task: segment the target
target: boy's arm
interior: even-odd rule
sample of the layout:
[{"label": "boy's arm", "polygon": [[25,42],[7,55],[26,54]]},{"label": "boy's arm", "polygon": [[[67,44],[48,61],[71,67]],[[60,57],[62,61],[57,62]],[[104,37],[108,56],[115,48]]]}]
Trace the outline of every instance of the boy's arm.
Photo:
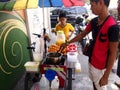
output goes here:
[{"label": "boy's arm", "polygon": [[72,35],[73,35],[74,31],[71,31],[69,36],[67,37],[68,41]]},{"label": "boy's arm", "polygon": [[51,32],[56,34],[56,30],[54,29],[52,29]]}]

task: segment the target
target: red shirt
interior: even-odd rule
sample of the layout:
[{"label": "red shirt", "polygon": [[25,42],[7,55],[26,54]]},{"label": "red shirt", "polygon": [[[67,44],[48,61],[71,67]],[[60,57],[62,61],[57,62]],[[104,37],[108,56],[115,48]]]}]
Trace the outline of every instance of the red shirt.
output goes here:
[{"label": "red shirt", "polygon": [[[102,25],[98,27],[96,24],[97,29],[98,29],[100,30],[97,35],[94,46],[92,53],[91,59],[90,62],[94,67],[100,69],[104,69],[106,65],[108,54],[109,50],[108,45],[110,41],[118,41],[118,36],[119,28],[117,29],[118,28],[114,28],[116,27],[116,23],[112,16],[108,17]],[[93,28],[96,26],[92,26],[91,23],[89,23],[86,28],[87,31],[92,31],[93,33]],[[96,29],[95,27],[94,31]]]}]

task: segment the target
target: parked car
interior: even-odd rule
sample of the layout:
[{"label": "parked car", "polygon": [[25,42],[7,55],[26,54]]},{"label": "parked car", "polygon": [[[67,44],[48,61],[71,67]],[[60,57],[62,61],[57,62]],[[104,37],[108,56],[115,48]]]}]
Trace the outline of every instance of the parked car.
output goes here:
[{"label": "parked car", "polygon": [[57,8],[53,9],[55,10],[51,10],[50,21],[51,19],[51,28],[55,28],[55,26],[58,22],[58,16],[61,12],[65,12],[67,15],[67,22],[73,24],[71,25],[75,26],[76,19],[77,17],[81,17],[83,13],[84,14],[87,14],[87,9],[85,7],[77,6],[73,6],[75,7],[63,8],[65,7]]}]

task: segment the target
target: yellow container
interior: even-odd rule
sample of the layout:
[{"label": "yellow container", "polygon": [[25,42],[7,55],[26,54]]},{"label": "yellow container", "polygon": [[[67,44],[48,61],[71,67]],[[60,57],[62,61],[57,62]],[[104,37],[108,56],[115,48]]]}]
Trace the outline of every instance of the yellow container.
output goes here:
[{"label": "yellow container", "polygon": [[60,46],[63,42],[64,43],[66,42],[63,40],[57,40],[56,43],[56,45]]},{"label": "yellow container", "polygon": [[60,45],[59,46],[63,43],[65,43],[65,35],[63,31],[61,30],[57,32],[56,43],[56,45]]}]

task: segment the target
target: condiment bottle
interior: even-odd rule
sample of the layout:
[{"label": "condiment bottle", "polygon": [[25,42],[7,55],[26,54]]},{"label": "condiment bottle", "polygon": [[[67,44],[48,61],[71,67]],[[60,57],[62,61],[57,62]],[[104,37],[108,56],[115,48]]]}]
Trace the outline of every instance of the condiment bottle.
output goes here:
[{"label": "condiment bottle", "polygon": [[59,81],[58,76],[54,76],[56,77],[52,80],[51,85],[51,90],[59,90]]},{"label": "condiment bottle", "polygon": [[40,90],[50,90],[49,82],[45,76],[45,74],[42,74],[42,76],[39,82],[39,86]]}]

